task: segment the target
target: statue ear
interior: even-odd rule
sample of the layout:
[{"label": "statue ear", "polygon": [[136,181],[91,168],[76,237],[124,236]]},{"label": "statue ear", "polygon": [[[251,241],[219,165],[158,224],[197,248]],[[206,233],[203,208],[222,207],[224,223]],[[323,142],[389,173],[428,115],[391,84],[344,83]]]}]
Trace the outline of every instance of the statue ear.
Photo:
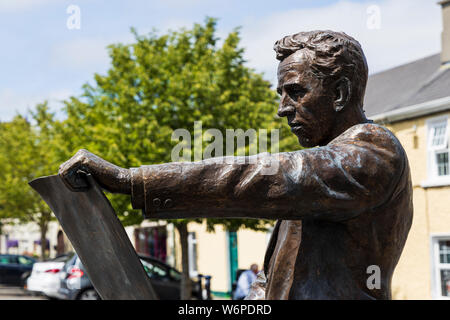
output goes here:
[{"label": "statue ear", "polygon": [[341,77],[336,83],[335,91],[336,93],[336,98],[334,102],[334,108],[336,112],[338,112],[342,110],[348,103],[350,99],[351,95],[351,84],[350,80],[346,77]]}]

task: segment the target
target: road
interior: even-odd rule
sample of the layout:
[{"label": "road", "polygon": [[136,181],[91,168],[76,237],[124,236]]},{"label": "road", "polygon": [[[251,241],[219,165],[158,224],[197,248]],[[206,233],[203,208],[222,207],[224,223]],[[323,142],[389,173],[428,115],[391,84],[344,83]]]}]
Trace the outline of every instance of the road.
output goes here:
[{"label": "road", "polygon": [[19,287],[12,287],[0,285],[0,300],[47,300],[47,298],[40,296],[33,296],[21,288]]}]

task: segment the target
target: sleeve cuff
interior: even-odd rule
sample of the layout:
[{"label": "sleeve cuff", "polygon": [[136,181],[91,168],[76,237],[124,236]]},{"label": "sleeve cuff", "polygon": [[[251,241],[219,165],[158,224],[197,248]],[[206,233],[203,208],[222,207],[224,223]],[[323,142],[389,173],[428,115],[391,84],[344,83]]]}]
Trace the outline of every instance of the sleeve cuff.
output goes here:
[{"label": "sleeve cuff", "polygon": [[131,202],[133,209],[144,209],[145,198],[144,189],[143,176],[141,168],[130,168],[131,176]]}]

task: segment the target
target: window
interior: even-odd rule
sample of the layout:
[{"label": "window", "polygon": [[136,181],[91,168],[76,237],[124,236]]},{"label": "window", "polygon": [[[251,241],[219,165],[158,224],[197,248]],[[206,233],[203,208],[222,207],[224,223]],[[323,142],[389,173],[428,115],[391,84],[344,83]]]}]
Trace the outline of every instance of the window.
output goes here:
[{"label": "window", "polygon": [[136,251],[145,255],[148,255],[164,262],[166,262],[167,250],[166,246],[167,242],[167,231],[165,226],[158,226],[154,227],[148,227],[135,229],[134,234]]},{"label": "window", "polygon": [[438,176],[445,176],[449,174],[449,167],[448,156],[448,152],[439,152],[441,153],[436,153],[436,157],[437,171]]},{"label": "window", "polygon": [[449,150],[448,145],[448,137],[449,133],[448,126],[448,121],[447,117],[442,117],[438,118],[432,119],[427,122],[428,130],[428,180],[432,182],[450,184]]},{"label": "window", "polygon": [[197,258],[197,241],[195,232],[189,232],[188,235],[188,244],[189,264],[189,273],[191,277],[194,277],[198,275]]},{"label": "window", "polygon": [[446,237],[434,237],[432,242],[433,244],[433,272],[434,276],[433,297],[437,299],[450,299],[450,236]]},{"label": "window", "polygon": [[446,135],[447,121],[445,120],[446,121],[442,121],[434,123],[431,128],[432,129],[431,138],[431,146],[434,148],[446,148],[446,141],[447,143]]}]

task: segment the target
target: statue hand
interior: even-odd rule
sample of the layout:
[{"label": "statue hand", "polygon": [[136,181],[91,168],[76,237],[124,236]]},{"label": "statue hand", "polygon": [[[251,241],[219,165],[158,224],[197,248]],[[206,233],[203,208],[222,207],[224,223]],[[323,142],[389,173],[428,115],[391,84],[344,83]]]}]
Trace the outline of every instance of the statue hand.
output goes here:
[{"label": "statue hand", "polygon": [[90,158],[93,154],[88,151],[84,149],[80,149],[72,158],[62,164],[59,168],[59,174],[68,188],[73,191],[81,191],[86,190],[89,186],[87,182],[84,177],[84,174],[90,173]]},{"label": "statue hand", "polygon": [[111,192],[129,194],[131,193],[131,178],[129,170],[116,166],[86,150],[81,149],[70,159],[61,165],[59,169],[59,173],[63,180],[70,190],[75,191],[85,191],[89,186],[87,182],[84,178],[84,174],[88,173],[92,175],[102,188]]}]

